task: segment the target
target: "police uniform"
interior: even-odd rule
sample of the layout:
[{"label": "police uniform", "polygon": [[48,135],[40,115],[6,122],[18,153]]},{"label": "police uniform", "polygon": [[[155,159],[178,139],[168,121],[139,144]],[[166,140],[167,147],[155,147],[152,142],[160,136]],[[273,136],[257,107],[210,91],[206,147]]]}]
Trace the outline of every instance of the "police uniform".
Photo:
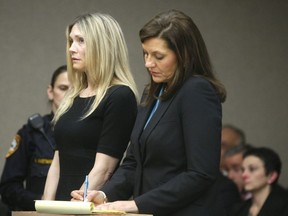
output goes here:
[{"label": "police uniform", "polygon": [[10,210],[35,210],[34,201],[40,199],[43,193],[47,174],[53,158],[55,143],[52,130],[51,121],[53,117],[52,113],[43,117],[44,124],[42,132],[38,129],[33,127],[29,121],[18,131],[14,139],[6,156],[6,160],[0,183],[0,191],[3,202],[7,204],[10,208]]}]

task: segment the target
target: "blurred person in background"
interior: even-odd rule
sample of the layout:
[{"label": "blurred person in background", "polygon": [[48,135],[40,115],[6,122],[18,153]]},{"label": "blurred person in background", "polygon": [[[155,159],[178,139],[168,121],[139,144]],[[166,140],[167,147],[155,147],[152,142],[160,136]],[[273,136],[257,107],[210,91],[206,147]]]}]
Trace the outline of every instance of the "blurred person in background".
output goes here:
[{"label": "blurred person in background", "polygon": [[241,144],[246,143],[246,137],[244,131],[237,127],[231,124],[226,124],[222,126],[221,137],[221,152],[220,169],[224,174],[225,176],[225,172],[223,169],[223,159],[225,152],[229,149],[233,147]]},{"label": "blurred person in background", "polygon": [[227,150],[224,155],[223,164],[223,169],[225,172],[226,176],[230,179],[236,184],[240,194],[241,198],[244,200],[251,198],[251,193],[245,191],[244,186],[244,182],[242,176],[242,168],[243,156],[246,151],[251,148],[251,146],[247,144],[241,144],[233,147]]},{"label": "blurred person in background", "polygon": [[278,180],[281,173],[281,166],[282,164],[279,155],[273,150],[269,148],[263,147],[258,148],[252,148],[248,150],[244,153],[244,157],[242,165],[243,172],[242,177],[243,177],[244,185],[245,190],[252,194],[252,198],[242,203],[235,204],[230,212],[231,216],[288,216],[288,192],[278,184]]},{"label": "blurred person in background", "polygon": [[4,203],[8,205],[11,211],[20,210],[35,210],[34,205],[34,200],[39,200],[42,196],[49,167],[50,167],[54,153],[55,144],[51,121],[57,109],[69,88],[70,88],[70,83],[68,79],[66,64],[55,70],[52,76],[50,85],[48,86],[47,93],[49,101],[51,105],[51,113],[47,114],[43,117],[38,114],[35,114],[29,117],[28,121],[17,133],[11,144],[8,152],[6,155],[6,160],[1,179],[0,186],[0,192]]}]

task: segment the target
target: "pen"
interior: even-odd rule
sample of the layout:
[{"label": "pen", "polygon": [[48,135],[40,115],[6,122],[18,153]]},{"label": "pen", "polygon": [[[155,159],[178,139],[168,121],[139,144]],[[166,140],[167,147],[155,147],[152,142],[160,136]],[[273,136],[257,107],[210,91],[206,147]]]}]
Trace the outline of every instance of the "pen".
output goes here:
[{"label": "pen", "polygon": [[88,180],[88,175],[86,175],[84,185],[84,195],[83,199],[84,197],[83,201],[85,202],[86,200],[88,188],[89,183]]}]

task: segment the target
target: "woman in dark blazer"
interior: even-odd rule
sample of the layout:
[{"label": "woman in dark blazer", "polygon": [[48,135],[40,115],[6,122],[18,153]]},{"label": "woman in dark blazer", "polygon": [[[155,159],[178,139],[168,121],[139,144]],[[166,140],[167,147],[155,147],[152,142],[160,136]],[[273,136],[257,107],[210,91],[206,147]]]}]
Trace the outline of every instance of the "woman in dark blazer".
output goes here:
[{"label": "woman in dark blazer", "polygon": [[[147,23],[140,31],[140,38],[142,43],[145,65],[151,77],[151,81],[144,92],[131,138],[131,143],[123,163],[110,180],[100,191],[89,191],[86,199],[92,201],[97,204],[102,203],[108,198],[109,202],[98,206],[99,209],[116,209],[130,212],[149,213],[155,216],[179,215],[207,216],[214,215],[209,208],[209,202],[213,185],[219,173],[219,167],[222,111],[221,104],[225,99],[226,93],[224,87],[214,76],[205,44],[198,29],[190,17],[180,11],[172,10],[160,14]],[[73,191],[71,194],[74,200],[83,200],[83,191]]]}]

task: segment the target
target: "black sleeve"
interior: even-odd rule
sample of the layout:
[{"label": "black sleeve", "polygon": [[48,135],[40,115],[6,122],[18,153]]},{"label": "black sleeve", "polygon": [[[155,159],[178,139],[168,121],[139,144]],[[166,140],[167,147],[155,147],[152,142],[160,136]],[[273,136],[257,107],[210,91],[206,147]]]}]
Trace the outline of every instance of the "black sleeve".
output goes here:
[{"label": "black sleeve", "polygon": [[107,182],[101,190],[103,190],[107,196],[109,202],[110,201],[125,200],[129,199],[132,195],[133,194],[134,182],[134,178],[136,166],[136,162],[134,157],[133,154],[133,144],[130,144],[128,148],[126,156],[122,164],[113,175],[111,179]]},{"label": "black sleeve", "polygon": [[6,157],[6,160],[1,179],[0,187],[0,191],[2,198],[3,202],[7,204],[13,209],[17,209],[19,208],[23,210],[34,210],[34,200],[41,198],[41,195],[32,193],[24,188],[24,181],[25,181],[29,171],[30,153],[29,144],[30,140],[29,135],[29,128],[26,124],[22,129],[18,131],[12,143],[8,153]]},{"label": "black sleeve", "polygon": [[117,158],[122,159],[124,153],[128,145],[132,129],[133,128],[137,113],[137,103],[134,94],[130,88],[125,86],[121,86],[123,87],[118,87],[110,94],[105,107],[104,121],[100,139],[98,145],[97,151]]}]

